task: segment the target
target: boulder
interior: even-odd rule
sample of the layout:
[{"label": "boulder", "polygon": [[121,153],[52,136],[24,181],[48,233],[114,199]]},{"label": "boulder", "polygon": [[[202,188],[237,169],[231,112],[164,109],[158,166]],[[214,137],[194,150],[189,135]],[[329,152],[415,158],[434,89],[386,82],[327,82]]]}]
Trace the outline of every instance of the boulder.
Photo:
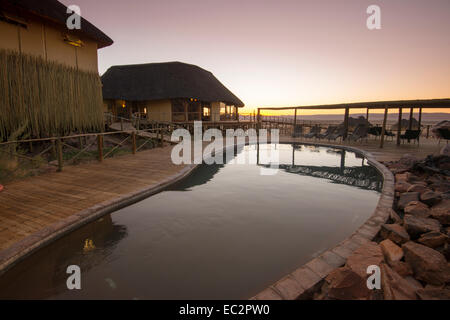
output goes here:
[{"label": "boulder", "polygon": [[406,263],[402,261],[397,261],[389,263],[388,263],[390,267],[400,275],[403,277],[413,276],[413,271],[411,267]]},{"label": "boulder", "polygon": [[398,182],[407,182],[408,180],[408,175],[411,173],[407,172],[403,172],[405,173],[401,173],[395,174],[395,181]]},{"label": "boulder", "polygon": [[406,280],[393,270],[386,264],[382,262],[381,267],[381,282],[385,300],[416,300],[417,298],[416,294],[417,288],[412,285]]},{"label": "boulder", "polygon": [[450,280],[450,268],[445,258],[442,254],[435,250],[420,244],[410,241],[401,246],[405,256],[405,260],[412,268],[416,279],[435,285],[440,285],[444,284]]},{"label": "boulder", "polygon": [[400,245],[410,240],[410,237],[405,228],[398,224],[384,224],[383,226],[382,224],[380,235],[385,239],[389,239],[394,242]]},{"label": "boulder", "polygon": [[328,298],[332,299],[345,300],[368,299],[371,294],[371,290],[369,290],[366,283],[366,279],[362,277],[346,266],[335,270],[329,274],[325,280],[328,284],[327,289],[327,294]]},{"label": "boulder", "polygon": [[411,276],[407,276],[403,278],[405,279],[405,280],[409,282],[411,286],[413,286],[416,290],[423,289],[423,287],[421,283]]},{"label": "boulder", "polygon": [[391,208],[389,212],[390,219],[391,219],[397,224],[401,224],[403,221],[397,213]]},{"label": "boulder", "polygon": [[402,249],[389,239],[385,239],[387,240],[383,240],[380,244],[381,249],[385,259],[389,264],[395,262],[400,261],[403,257],[403,253]]},{"label": "boulder", "polygon": [[[411,185],[410,186],[406,191],[403,191],[404,192],[419,192],[421,194],[431,190],[428,188],[426,183],[420,184],[416,184],[418,183]],[[402,191],[398,190],[401,192],[402,192]]]},{"label": "boulder", "polygon": [[449,237],[443,233],[439,232],[432,231],[421,235],[419,239],[418,238],[418,242],[424,245],[432,248],[436,248],[441,246],[445,244],[448,241]]},{"label": "boulder", "polygon": [[415,201],[419,201],[419,196],[421,195],[417,192],[407,192],[401,194],[397,204],[397,207],[402,210],[411,202]]},{"label": "boulder", "polygon": [[429,206],[433,206],[438,204],[438,203],[442,201],[442,197],[440,193],[435,192],[431,191],[428,191],[421,194],[420,195],[420,199],[421,201]]},{"label": "boulder", "polygon": [[418,238],[421,234],[433,231],[440,232],[441,225],[438,221],[434,219],[417,217],[412,215],[404,215],[404,226],[406,230],[413,240],[414,239]]},{"label": "boulder", "polygon": [[421,300],[450,300],[450,291],[449,289],[441,288],[443,289],[435,288],[424,288],[426,289],[421,289],[417,290],[417,294]]},{"label": "boulder", "polygon": [[411,201],[404,209],[405,214],[409,214],[425,218],[429,216],[430,215],[430,211],[429,207],[425,204],[419,201]]},{"label": "boulder", "polygon": [[397,192],[404,193],[408,191],[412,185],[405,181],[401,180],[395,183],[395,191]]},{"label": "boulder", "polygon": [[443,201],[436,205],[432,207],[430,213],[431,217],[432,217],[437,220],[441,223],[445,225],[450,225],[450,199],[444,199]]},{"label": "boulder", "polygon": [[354,251],[352,255],[348,257],[346,265],[349,268],[357,274],[363,279],[367,279],[367,268],[372,265],[380,266],[380,265],[383,260],[383,254],[380,247],[377,243],[373,242],[368,242],[368,243],[360,247]]}]

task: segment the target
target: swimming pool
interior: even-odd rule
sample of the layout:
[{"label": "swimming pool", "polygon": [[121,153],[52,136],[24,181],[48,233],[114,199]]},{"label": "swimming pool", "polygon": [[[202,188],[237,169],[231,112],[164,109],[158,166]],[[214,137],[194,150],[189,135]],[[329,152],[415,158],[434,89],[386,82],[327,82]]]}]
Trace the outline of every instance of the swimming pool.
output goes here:
[{"label": "swimming pool", "polygon": [[[92,222],[45,247],[18,264],[0,278],[0,298],[27,299],[247,299],[349,236],[371,216],[378,202],[382,185],[382,176],[359,155],[332,148],[301,145],[279,144],[280,163],[279,170],[273,175],[261,175],[261,168],[268,164],[245,164],[201,165],[188,177],[158,194]],[[66,268],[70,265],[77,265],[81,267],[82,290],[68,290],[66,284],[67,277]],[[236,155],[245,155],[255,150],[257,145],[237,148]],[[268,149],[269,145],[259,145],[259,150]]]}]

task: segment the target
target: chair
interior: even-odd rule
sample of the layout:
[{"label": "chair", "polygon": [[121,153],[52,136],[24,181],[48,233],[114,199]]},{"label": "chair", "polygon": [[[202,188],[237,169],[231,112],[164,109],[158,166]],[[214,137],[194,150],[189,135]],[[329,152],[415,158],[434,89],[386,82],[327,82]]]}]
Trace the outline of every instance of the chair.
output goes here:
[{"label": "chair", "polygon": [[368,135],[369,128],[365,125],[358,125],[355,129],[353,133],[348,138],[349,141],[357,141],[367,137]]},{"label": "chair", "polygon": [[336,131],[337,127],[338,126],[329,126],[326,131],[325,133],[321,134],[320,133],[316,136],[320,139],[325,139]]},{"label": "chair", "polygon": [[382,128],[377,126],[378,127],[370,127],[368,130],[368,134],[372,135],[376,137],[381,136],[382,130]]},{"label": "chair", "polygon": [[312,127],[309,133],[304,135],[305,138],[312,138],[317,137],[318,133],[319,135],[321,130],[320,127],[316,126]]},{"label": "chair", "polygon": [[296,137],[301,137],[303,133],[303,129],[302,125],[295,125],[294,127],[294,131],[293,135],[294,139]]},{"label": "chair", "polygon": [[344,134],[344,127],[340,126],[335,130],[335,132],[331,134],[326,138],[330,141],[331,140],[335,141],[337,139],[341,137],[342,138]]},{"label": "chair", "polygon": [[415,143],[416,139],[419,144],[419,139],[421,134],[421,130],[406,130],[404,134],[399,137],[403,140],[408,140],[409,143],[411,141],[409,140],[414,140]]},{"label": "chair", "polygon": [[438,128],[437,130],[439,134],[439,142],[440,144],[440,140],[443,139],[447,140],[447,144],[449,139],[450,141],[450,130],[445,128]]}]

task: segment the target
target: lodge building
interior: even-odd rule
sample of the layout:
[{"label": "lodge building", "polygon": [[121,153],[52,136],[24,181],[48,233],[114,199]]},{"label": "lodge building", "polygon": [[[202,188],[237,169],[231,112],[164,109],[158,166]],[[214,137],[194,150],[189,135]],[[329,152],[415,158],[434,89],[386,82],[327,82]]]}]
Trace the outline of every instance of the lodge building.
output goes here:
[{"label": "lodge building", "polygon": [[166,63],[155,63],[134,65],[116,66],[111,67],[102,77],[104,105],[105,111],[110,111],[113,115],[130,119],[134,113],[139,113],[149,120],[165,122],[189,122],[198,120],[214,122],[229,121],[237,121],[239,117],[239,109],[245,104],[222,84],[212,73],[194,65],[178,62],[168,62]]}]

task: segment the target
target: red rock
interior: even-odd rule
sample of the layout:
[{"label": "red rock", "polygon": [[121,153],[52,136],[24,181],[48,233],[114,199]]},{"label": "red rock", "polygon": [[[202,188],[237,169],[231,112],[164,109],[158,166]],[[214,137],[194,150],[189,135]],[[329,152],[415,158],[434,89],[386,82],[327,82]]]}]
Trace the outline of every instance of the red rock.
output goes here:
[{"label": "red rock", "polygon": [[389,239],[388,239],[381,241],[380,245],[382,252],[386,261],[389,263],[400,261],[403,257],[403,253],[402,249]]},{"label": "red rock", "polygon": [[423,289],[423,287],[421,283],[411,276],[407,276],[403,278],[405,279],[405,280],[409,282],[411,286],[413,286],[416,290]]},{"label": "red rock", "polygon": [[405,214],[409,214],[425,218],[429,216],[431,211],[427,205],[419,201],[411,201],[404,209]]},{"label": "red rock", "polygon": [[448,240],[450,238],[446,235],[439,232],[435,232],[433,231],[421,235],[421,236],[418,240],[418,242],[424,245],[432,248],[436,248],[441,246],[445,244]]},{"label": "red rock", "polygon": [[365,278],[362,277],[346,266],[335,270],[329,274],[325,280],[328,284],[327,291],[328,298],[335,299],[344,300],[367,299],[371,296],[371,290],[368,289]]},{"label": "red rock", "polygon": [[433,231],[439,232],[441,227],[440,222],[434,219],[417,217],[412,215],[404,215],[404,227],[413,240],[414,239],[418,238],[421,234]]},{"label": "red rock", "polygon": [[435,285],[440,285],[450,281],[450,268],[444,256],[437,251],[423,245],[410,241],[402,246],[405,256],[405,260],[412,268],[416,279]]},{"label": "red rock", "polygon": [[397,261],[389,263],[390,267],[400,275],[403,277],[413,276],[413,271],[411,267],[406,263],[402,261]]},{"label": "red rock", "polygon": [[434,289],[428,288],[430,289],[424,288],[426,289],[421,289],[417,290],[417,294],[421,300],[450,300],[450,290],[448,289],[438,289],[432,288]]},{"label": "red rock", "polygon": [[442,201],[442,197],[440,193],[435,192],[431,191],[427,191],[429,192],[422,193],[420,196],[420,200],[426,204],[430,206],[432,206],[436,205],[440,202]]},{"label": "red rock", "polygon": [[357,274],[363,279],[367,279],[367,268],[372,265],[380,266],[380,265],[383,260],[383,254],[380,247],[377,243],[373,242],[368,242],[368,243],[356,249],[350,257],[348,257],[346,265],[349,268]]},{"label": "red rock", "polygon": [[402,210],[411,202],[414,201],[419,201],[419,196],[421,195],[417,192],[407,192],[401,194],[397,204],[397,207]]},{"label": "red rock", "polygon": [[402,193],[404,193],[408,191],[408,190],[412,185],[405,181],[399,181],[395,183],[395,191]]},{"label": "red rock", "polygon": [[427,184],[412,184],[414,185],[410,185],[410,187],[405,191],[402,192],[419,192],[420,194],[424,193],[428,191],[432,191],[427,187]]},{"label": "red rock", "polygon": [[406,280],[393,270],[386,264],[382,262],[381,267],[381,282],[385,300],[416,300],[417,298],[416,293],[417,289]]},{"label": "red rock", "polygon": [[450,225],[450,199],[445,199],[436,205],[431,208],[430,215],[441,223],[445,225]]},{"label": "red rock", "polygon": [[407,182],[408,180],[408,176],[410,173],[408,172],[404,172],[406,173],[399,173],[395,175],[395,178],[396,182]]},{"label": "red rock", "polygon": [[390,209],[390,218],[395,222],[393,223],[400,224],[403,222],[403,221],[395,211],[396,210]]},{"label": "red rock", "polygon": [[385,239],[389,239],[396,243],[401,245],[401,244],[405,243],[410,240],[410,237],[406,230],[401,225],[397,224],[383,224],[381,228],[381,236]]}]

